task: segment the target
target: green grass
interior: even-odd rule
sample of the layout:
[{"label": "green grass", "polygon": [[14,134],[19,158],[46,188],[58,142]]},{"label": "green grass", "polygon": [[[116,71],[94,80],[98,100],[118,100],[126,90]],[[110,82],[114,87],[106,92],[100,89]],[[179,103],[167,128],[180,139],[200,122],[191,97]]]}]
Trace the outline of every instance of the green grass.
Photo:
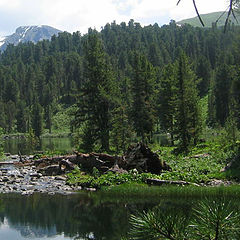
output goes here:
[{"label": "green grass", "polygon": [[206,183],[214,179],[227,179],[227,175],[224,173],[220,173],[220,170],[225,167],[227,163],[234,155],[234,151],[228,149],[227,145],[219,139],[219,141],[211,141],[202,143],[192,148],[190,152],[186,155],[177,155],[173,154],[175,148],[169,147],[163,147],[153,146],[152,149],[156,151],[158,150],[160,158],[165,161],[171,166],[173,172],[163,172],[160,177],[160,179],[167,180],[181,180],[196,183]]},{"label": "green grass", "polygon": [[199,201],[200,199],[211,198],[213,199],[225,197],[231,199],[240,199],[240,186],[234,185],[226,187],[222,186],[216,187],[207,187],[185,186],[149,186],[146,184],[128,183],[123,184],[115,186],[107,187],[103,187],[100,191],[89,193],[91,197],[95,203],[101,202],[124,203],[128,202],[131,203],[152,203],[158,204],[160,200],[166,199],[170,200],[171,199],[179,201],[187,201],[187,202],[196,200]]},{"label": "green grass", "polygon": [[206,184],[214,179],[227,180],[238,180],[237,175],[239,171],[235,171],[231,169],[226,172],[219,171],[224,168],[228,162],[235,157],[238,151],[233,149],[231,144],[226,144],[222,139],[223,135],[218,136],[220,137],[215,138],[215,142],[211,141],[202,143],[192,148],[190,152],[186,155],[178,155],[174,154],[174,147],[162,147],[155,145],[151,146],[152,150],[156,151],[157,149],[161,161],[165,161],[172,169],[172,171],[164,171],[159,175],[148,173],[139,173],[131,171],[123,174],[116,174],[109,172],[105,174],[99,174],[99,172],[87,173],[83,172],[79,169],[75,169],[72,173],[68,174],[68,183],[70,184],[79,185],[83,187],[93,187],[99,189],[105,187],[110,187],[128,183],[129,184],[144,184],[148,178],[160,179],[160,180],[183,181],[200,184]]},{"label": "green grass", "polygon": [[166,186],[168,185],[162,186],[149,186],[145,184],[123,184],[123,185],[108,187],[110,188],[103,188],[100,193],[113,196],[130,196],[147,197],[151,198],[155,196],[168,197],[198,197],[213,196],[211,197],[219,196],[240,197],[240,186],[236,185],[229,186],[227,187],[223,186],[215,187],[208,187],[200,186],[202,187],[192,186]]},{"label": "green grass", "polygon": [[97,169],[94,169],[92,174],[86,174],[86,173],[81,171],[81,170],[77,168],[68,174],[68,180],[67,180],[70,185],[80,185],[83,187],[93,187],[98,189],[108,185],[108,187],[113,186],[120,185],[126,183],[137,183],[142,184],[140,183],[145,183],[147,178],[158,178],[161,176],[149,173],[143,173],[141,174],[130,171],[129,173],[117,174],[110,172],[108,172],[105,174],[100,175]]}]

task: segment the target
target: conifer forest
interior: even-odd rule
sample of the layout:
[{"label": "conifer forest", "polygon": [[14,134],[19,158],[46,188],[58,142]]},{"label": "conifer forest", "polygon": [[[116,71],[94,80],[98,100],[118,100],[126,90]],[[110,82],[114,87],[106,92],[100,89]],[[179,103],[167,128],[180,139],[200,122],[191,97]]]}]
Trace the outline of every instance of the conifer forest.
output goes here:
[{"label": "conifer forest", "polygon": [[34,44],[30,42],[17,45],[8,45],[7,49],[0,54],[0,126],[5,134],[33,132],[35,136],[39,137],[44,133],[49,132],[68,131],[77,136],[79,150],[84,152],[97,151],[119,153],[125,151],[130,143],[141,141],[147,143],[152,143],[156,134],[167,134],[172,145],[177,146],[180,151],[186,151],[191,147],[202,141],[203,133],[210,129],[219,129],[227,126],[238,129],[240,125],[240,27],[229,23],[226,32],[214,25],[210,28],[195,28],[187,24],[180,26],[174,21],[160,27],[156,24],[143,27],[133,19],[126,23],[117,24],[113,22],[102,27],[101,32],[90,28],[87,34],[64,32],[52,37],[51,41],[44,40]]}]

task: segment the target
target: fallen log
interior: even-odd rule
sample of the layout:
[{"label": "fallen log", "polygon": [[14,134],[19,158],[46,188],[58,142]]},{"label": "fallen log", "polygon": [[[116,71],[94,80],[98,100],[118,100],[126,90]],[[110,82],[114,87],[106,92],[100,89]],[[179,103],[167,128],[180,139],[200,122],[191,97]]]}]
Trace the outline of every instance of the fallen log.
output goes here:
[{"label": "fallen log", "polygon": [[16,163],[16,161],[6,161],[4,162],[0,162],[0,166],[5,165],[12,165]]},{"label": "fallen log", "polygon": [[58,156],[42,158],[38,159],[33,161],[35,166],[40,166],[38,165],[45,166],[43,165],[47,166],[48,165],[59,164],[61,161],[66,159],[72,162],[74,162],[76,160],[77,156],[75,155],[68,155],[64,156]]},{"label": "fallen log", "polygon": [[59,165],[59,170],[70,171],[76,166],[80,166],[84,171],[92,172],[93,168],[97,168],[102,174],[110,170],[114,172],[122,172],[131,170],[136,168],[139,173],[148,172],[156,174],[160,174],[164,170],[171,170],[170,166],[165,163],[165,161],[160,160],[158,155],[150,150],[144,143],[138,143],[129,147],[127,153],[123,156],[113,156],[108,154],[102,153],[96,153],[94,152],[86,154],[75,152],[75,155],[58,156],[50,157],[46,157],[35,160],[22,160],[22,165],[29,164],[34,164],[37,168],[39,170],[48,166],[53,165]]},{"label": "fallen log", "polygon": [[194,183],[183,181],[176,181],[168,180],[152,179],[148,179],[146,180],[147,184],[151,185],[155,185],[159,186],[164,185],[179,185],[183,186],[186,185],[190,185],[199,186],[199,185]]}]

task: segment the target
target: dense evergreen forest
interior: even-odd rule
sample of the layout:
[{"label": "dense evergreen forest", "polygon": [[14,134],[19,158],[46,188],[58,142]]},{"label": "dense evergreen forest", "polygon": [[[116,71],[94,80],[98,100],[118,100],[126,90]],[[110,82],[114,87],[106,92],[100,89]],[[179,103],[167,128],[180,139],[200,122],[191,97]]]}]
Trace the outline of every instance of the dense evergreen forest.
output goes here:
[{"label": "dense evergreen forest", "polygon": [[72,34],[65,32],[52,37],[51,41],[41,41],[36,44],[30,43],[21,44],[17,46],[9,45],[5,51],[0,55],[0,126],[5,134],[16,133],[33,133],[38,137],[44,132],[51,132],[71,131],[78,136],[80,149],[84,151],[98,150],[105,151],[124,151],[130,142],[138,141],[151,142],[155,133],[167,133],[171,139],[171,143],[177,145],[184,151],[201,140],[203,131],[207,128],[216,128],[228,126],[233,128],[240,127],[239,117],[240,99],[240,28],[234,25],[228,26],[228,31],[224,33],[223,29],[213,28],[194,28],[189,25],[179,26],[173,21],[161,27],[156,24],[144,27],[130,19],[129,24],[123,23],[119,24],[113,23],[105,25],[100,32],[91,29],[83,36],[79,31]]}]

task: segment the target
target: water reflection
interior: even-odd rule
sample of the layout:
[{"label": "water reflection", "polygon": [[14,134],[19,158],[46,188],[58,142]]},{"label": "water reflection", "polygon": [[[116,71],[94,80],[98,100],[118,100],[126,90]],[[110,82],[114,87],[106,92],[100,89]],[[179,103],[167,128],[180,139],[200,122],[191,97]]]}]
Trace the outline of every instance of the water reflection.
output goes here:
[{"label": "water reflection", "polygon": [[[120,239],[122,234],[125,234],[128,230],[128,221],[129,211],[124,205],[106,204],[99,204],[95,205],[92,200],[85,195],[63,196],[48,196],[36,194],[28,197],[24,197],[19,195],[3,195],[1,198],[1,208],[0,217],[1,221],[0,234],[0,239],[46,239],[44,238],[51,239],[97,239]],[[10,235],[4,238],[7,234]]]},{"label": "water reflection", "polygon": [[[55,151],[71,151],[74,147],[73,141],[71,137],[62,137],[50,138],[48,137],[42,138],[39,144],[35,146],[32,146],[28,143],[27,142],[25,138],[21,137],[18,138],[9,138],[4,140],[4,145],[3,145],[5,153],[18,154],[20,150],[20,153],[26,155],[31,154],[35,151],[46,151],[50,150]],[[169,140],[167,136],[168,135],[160,134],[156,134],[153,139],[156,143],[162,146],[168,146],[169,144]]]},{"label": "water reflection", "polygon": [[64,234],[59,235],[56,231],[56,228],[53,227],[52,229],[45,231],[43,231],[40,227],[24,226],[19,224],[19,226],[11,226],[6,219],[4,222],[1,226],[0,229],[0,235],[1,239],[18,240],[31,239],[35,239],[35,240],[39,239],[54,240],[69,240],[72,238],[68,238],[64,236]]},{"label": "water reflection", "polygon": [[20,152],[25,155],[30,154],[31,154],[35,151],[49,151],[47,150],[54,151],[71,151],[73,147],[73,143],[71,138],[69,137],[64,137],[60,138],[42,138],[40,142],[40,143],[35,146],[34,147],[27,143],[26,139],[24,138],[13,138],[5,139],[4,142],[4,152],[10,153],[13,154],[18,154],[20,150]]},{"label": "water reflection", "polygon": [[17,240],[35,239],[62,240],[71,240],[75,239],[84,240],[118,240],[127,235],[130,229],[129,220],[130,216],[134,214],[152,209],[158,208],[163,215],[163,218],[167,217],[170,210],[175,209],[176,213],[191,214],[191,209],[202,199],[184,198],[167,198],[161,197],[157,198],[131,199],[110,201],[95,195],[90,197],[88,193],[83,193],[69,196],[57,195],[53,195],[34,194],[30,196],[23,196],[15,194],[6,194],[0,195],[0,239]]}]

